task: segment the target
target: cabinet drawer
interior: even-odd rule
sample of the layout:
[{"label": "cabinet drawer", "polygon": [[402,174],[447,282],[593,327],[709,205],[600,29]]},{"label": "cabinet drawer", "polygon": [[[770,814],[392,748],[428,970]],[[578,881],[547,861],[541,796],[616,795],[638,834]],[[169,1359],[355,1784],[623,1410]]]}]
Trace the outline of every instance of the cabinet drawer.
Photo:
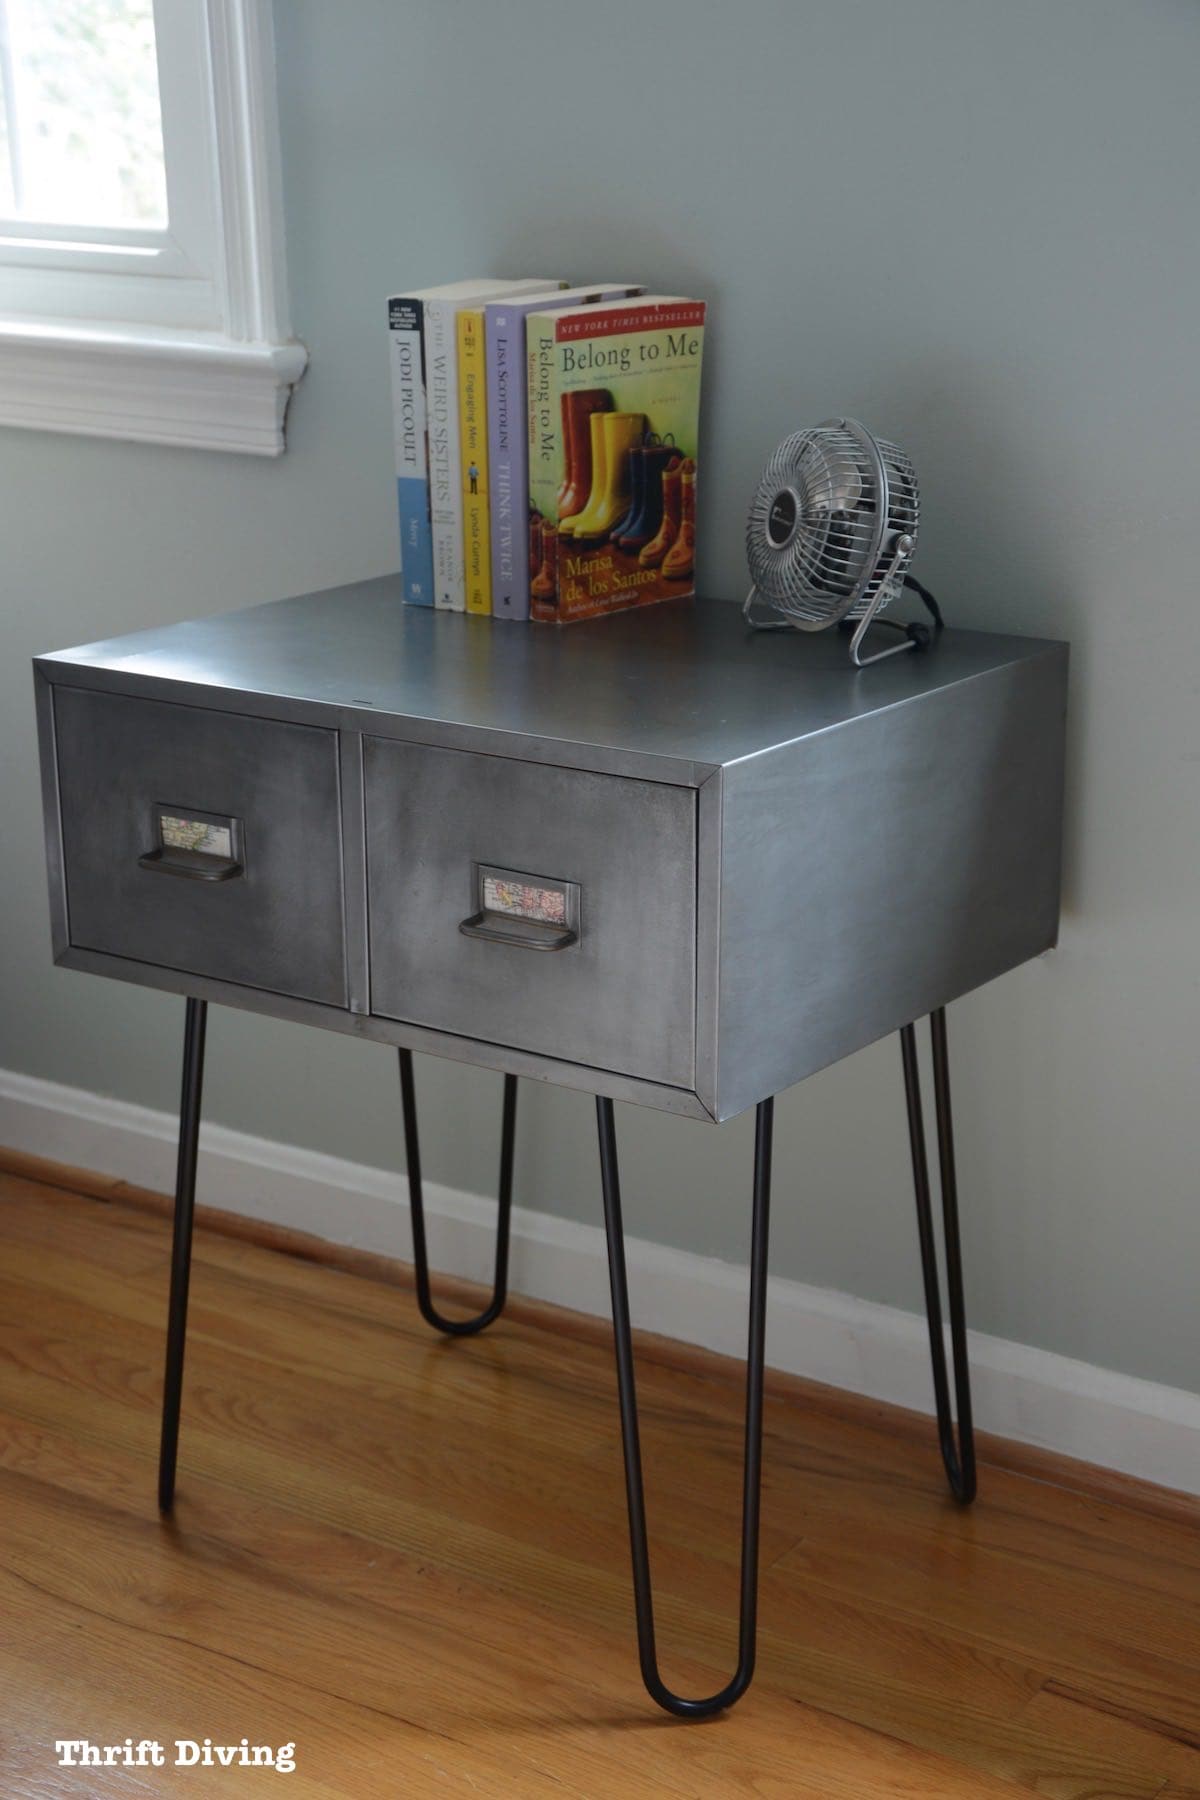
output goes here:
[{"label": "cabinet drawer", "polygon": [[70,943],[76,946],[335,1005],[346,1004],[337,738],[333,731],[61,686],[55,693],[55,721]]},{"label": "cabinet drawer", "polygon": [[696,799],[690,789],[369,737],[364,744],[372,1012],[453,1033],[677,1086],[691,1086],[694,1072],[695,974]]}]

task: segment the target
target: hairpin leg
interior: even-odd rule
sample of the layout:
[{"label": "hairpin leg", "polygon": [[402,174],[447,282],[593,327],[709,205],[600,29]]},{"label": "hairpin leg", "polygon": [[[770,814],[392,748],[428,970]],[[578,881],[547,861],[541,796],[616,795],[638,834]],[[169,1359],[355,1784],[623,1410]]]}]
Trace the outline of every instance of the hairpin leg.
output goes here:
[{"label": "hairpin leg", "polygon": [[605,1215],[640,1664],[644,1683],[652,1698],[666,1711],[687,1718],[706,1718],[733,1704],[749,1687],[755,1668],[758,1558],[769,1214],[773,1115],[773,1099],[757,1107],[756,1126],[744,1449],[739,1641],[736,1672],[722,1689],[707,1698],[689,1699],[675,1694],[662,1682],[657,1663],[652,1588],[648,1546],[613,1103],[598,1096],[597,1111]]},{"label": "hairpin leg", "polygon": [[956,1500],[966,1506],[976,1497],[977,1483],[951,1108],[945,1011],[941,1007],[930,1014],[930,1024],[951,1343],[958,1424],[957,1445],[952,1417],[933,1224],[930,1185],[914,1025],[908,1024],[900,1031],[921,1255],[940,1446],[950,1488]]},{"label": "hairpin leg", "polygon": [[493,1323],[503,1309],[507,1298],[507,1277],[516,1129],[517,1077],[506,1073],[504,1083],[498,1214],[492,1300],[477,1316],[459,1320],[448,1319],[436,1309],[432,1301],[427,1251],[412,1051],[400,1048],[399,1062],[418,1307],[427,1324],[450,1336],[474,1335]]},{"label": "hairpin leg", "polygon": [[207,1002],[188,997],[186,1007],[182,1085],[173,1228],[168,1325],[159,1460],[159,1508],[165,1513],[173,1509],[186,1330],[205,1041]]}]

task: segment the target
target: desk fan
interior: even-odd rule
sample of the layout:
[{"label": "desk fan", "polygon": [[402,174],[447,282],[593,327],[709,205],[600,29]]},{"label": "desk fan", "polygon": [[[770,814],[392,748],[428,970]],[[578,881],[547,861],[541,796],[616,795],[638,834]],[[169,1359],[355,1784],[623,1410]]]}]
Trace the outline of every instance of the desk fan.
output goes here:
[{"label": "desk fan", "polygon": [[[919,519],[918,485],[912,462],[897,446],[874,437],[864,426],[850,419],[832,419],[789,436],[776,448],[766,465],[748,515],[746,542],[752,584],[742,610],[753,628],[763,630],[819,630],[838,623],[853,631],[849,657],[858,668],[912,648],[927,648],[943,620],[933,596],[907,573],[915,548]],[[918,592],[933,616],[934,628],[878,618],[904,586]],[[875,621],[903,633],[905,641],[868,655],[861,651],[867,631]],[[754,614],[755,601],[761,598],[782,617],[768,620]]]}]

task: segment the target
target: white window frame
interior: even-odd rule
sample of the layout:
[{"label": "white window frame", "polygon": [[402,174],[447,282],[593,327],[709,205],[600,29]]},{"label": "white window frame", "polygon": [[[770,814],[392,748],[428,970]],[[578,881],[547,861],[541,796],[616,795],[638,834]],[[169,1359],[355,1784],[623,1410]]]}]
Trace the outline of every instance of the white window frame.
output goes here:
[{"label": "white window frame", "polygon": [[271,0],[156,0],[156,23],[170,217],[167,231],[89,230],[84,239],[67,228],[0,222],[0,424],[265,455],[282,453],[288,400],[307,363],[307,351],[290,334],[287,307]]}]

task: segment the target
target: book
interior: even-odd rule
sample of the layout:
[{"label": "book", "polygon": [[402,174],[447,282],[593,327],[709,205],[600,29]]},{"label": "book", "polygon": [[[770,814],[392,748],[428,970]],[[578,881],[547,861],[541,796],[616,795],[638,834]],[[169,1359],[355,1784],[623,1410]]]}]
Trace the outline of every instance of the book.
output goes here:
[{"label": "book", "polygon": [[567,309],[530,312],[526,322],[531,540],[540,544],[540,565],[530,580],[530,616],[537,621],[563,623],[695,593],[694,570],[700,383],[706,309],[703,301],[651,295]]},{"label": "book", "polygon": [[487,396],[487,475],[490,510],[490,562],[493,615],[523,621],[529,614],[529,547],[527,402],[525,322],[530,312],[637,295],[644,290],[635,283],[602,283],[558,292],[550,291],[516,301],[494,301],[483,307]]},{"label": "book", "polygon": [[492,612],[485,357],[484,352],[484,316],[482,308],[462,307],[457,316],[461,491],[462,495],[465,608],[469,613],[486,615]]},{"label": "book", "polygon": [[423,296],[393,296],[388,301],[389,349],[393,407],[393,428],[400,537],[403,597],[410,604],[432,606],[434,598],[432,542],[427,474],[426,409],[426,382],[423,361]]},{"label": "book", "polygon": [[460,429],[457,339],[457,314],[464,305],[476,306],[488,300],[566,286],[547,277],[504,282],[483,278],[425,291],[420,296],[423,302],[423,365],[425,370],[429,500],[435,607],[465,611],[462,490],[460,476]]}]

